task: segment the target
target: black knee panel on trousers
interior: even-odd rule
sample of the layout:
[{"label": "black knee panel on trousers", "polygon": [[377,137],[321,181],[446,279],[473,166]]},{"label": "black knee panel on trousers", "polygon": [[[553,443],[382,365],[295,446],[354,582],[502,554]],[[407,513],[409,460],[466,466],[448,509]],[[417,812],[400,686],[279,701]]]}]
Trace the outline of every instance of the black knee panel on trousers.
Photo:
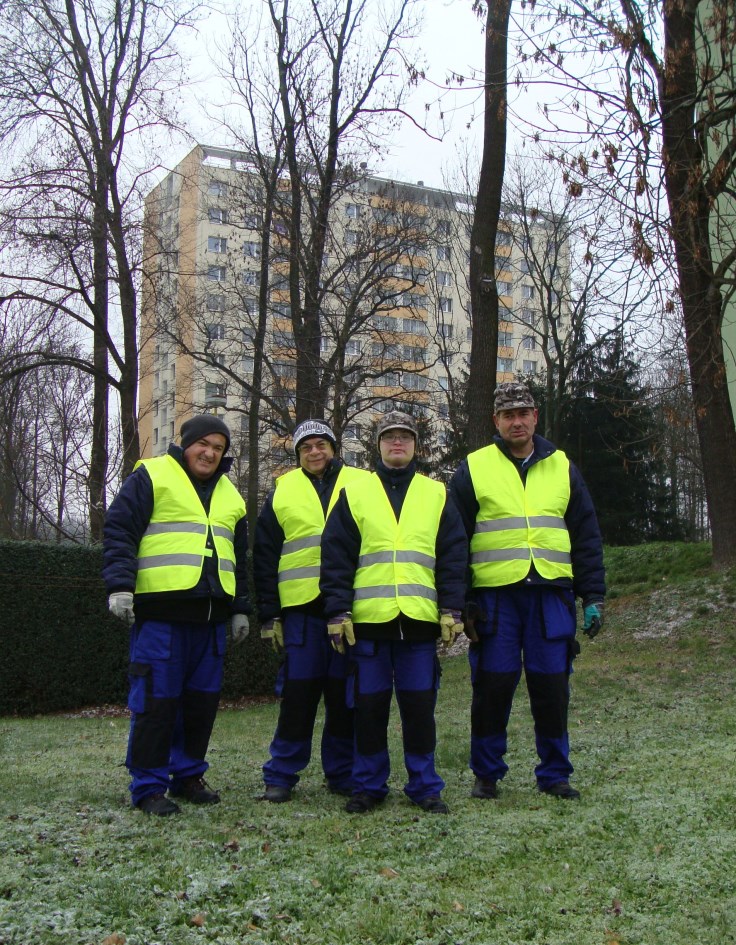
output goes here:
[{"label": "black knee panel on trousers", "polygon": [[353,712],[346,707],[346,680],[339,678],[329,678],[325,681],[324,692],[326,711],[326,729],[330,735],[338,738],[353,739]]},{"label": "black knee panel on trousers", "polygon": [[287,681],[282,697],[278,723],[278,733],[281,738],[290,741],[307,741],[311,739],[316,715],[323,688],[322,679],[298,679]]},{"label": "black knee panel on trousers", "polygon": [[567,731],[569,696],[569,678],[567,673],[550,674],[526,673],[526,679],[532,713],[537,733],[543,736],[555,738],[560,737]]},{"label": "black knee panel on trousers", "polygon": [[409,691],[403,690],[397,691],[397,700],[401,714],[404,744],[404,750],[409,753],[424,754],[433,752],[436,746],[436,728],[434,716],[434,710],[436,702],[436,689],[420,691]]},{"label": "black knee panel on trousers", "polygon": [[133,721],[128,758],[128,766],[132,768],[147,769],[168,767],[174,729],[178,708],[178,700],[174,698],[155,698],[147,696],[145,712],[136,713]]},{"label": "black knee panel on trousers", "polygon": [[371,755],[385,749],[387,744],[388,725],[390,716],[391,690],[387,690],[375,694],[356,696],[355,729],[355,736],[357,749],[360,754]]},{"label": "black knee panel on trousers", "polygon": [[479,670],[475,676],[471,709],[471,730],[473,735],[482,737],[500,733],[506,730],[507,720],[516,687],[520,677],[520,672],[499,673],[495,672],[484,672]]},{"label": "black knee panel on trousers", "polygon": [[206,754],[215,720],[219,703],[219,692],[186,691],[183,697],[184,751],[193,759],[204,759]]}]

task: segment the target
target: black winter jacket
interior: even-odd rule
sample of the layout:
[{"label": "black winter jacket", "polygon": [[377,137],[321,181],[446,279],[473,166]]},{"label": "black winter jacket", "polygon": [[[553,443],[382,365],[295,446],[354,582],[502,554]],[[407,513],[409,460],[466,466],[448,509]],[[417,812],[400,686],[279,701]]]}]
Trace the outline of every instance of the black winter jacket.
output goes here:
[{"label": "black winter jacket", "polygon": [[[135,596],[135,611],[137,619],[154,619],[179,622],[205,623],[210,620],[223,621],[233,613],[250,613],[246,564],[248,546],[247,523],[245,516],[237,523],[234,534],[236,594],[234,599],[222,589],[218,574],[216,553],[206,558],[198,584],[190,590],[141,594]],[[103,562],[103,577],[108,593],[119,591],[134,591],[136,581],[138,548],[153,513],[154,501],[153,485],[145,466],[140,465],[123,483],[119,492],[107,511],[104,527]],[[220,477],[229,471],[233,458],[224,457],[214,475],[204,483],[190,476],[204,509],[208,511],[213,490]],[[186,470],[181,447],[171,443],[167,452]]]},{"label": "black winter jacket", "polygon": [[[322,544],[322,562],[320,586],[324,600],[325,613],[328,618],[352,610],[354,591],[353,585],[361,546],[361,536],[343,492],[334,507],[323,533]],[[461,611],[465,600],[465,577],[467,566],[467,541],[459,514],[448,495],[440,520],[435,548],[435,582],[440,610]],[[439,635],[439,624],[411,619],[402,614],[394,620],[386,623],[365,623],[355,624],[356,637],[364,639],[401,639],[418,642],[436,639]],[[416,472],[415,461],[402,470],[389,468],[379,461],[376,471],[383,485],[398,520],[410,483]]]},{"label": "black winter jacket", "polygon": [[[285,537],[273,508],[274,489],[268,495],[260,511],[255,528],[253,555],[253,566],[255,590],[259,619],[263,622],[279,617],[282,613],[278,590],[278,569]],[[302,473],[311,481],[319,498],[325,515],[327,511],[338,476],[344,464],[340,459],[333,458],[327,465],[321,478],[315,476],[302,469]],[[298,610],[317,617],[323,616],[322,598],[318,595],[310,602],[300,605]],[[285,608],[286,611],[298,608]]]},{"label": "black winter jacket", "polygon": [[[533,567],[521,584],[548,584],[568,586],[572,583],[575,594],[586,602],[603,600],[605,593],[605,575],[603,561],[602,541],[592,500],[579,470],[570,461],[570,498],[564,518],[570,536],[573,580],[561,579],[550,581],[540,576]],[[472,538],[479,507],[466,459],[459,466],[450,483],[450,492],[461,515],[468,540]],[[514,458],[500,436],[494,436],[494,444],[517,468],[524,483],[529,469],[558,450],[553,443],[536,434],[533,438],[534,450],[532,457],[526,463]],[[472,586],[468,578],[469,592]]]}]

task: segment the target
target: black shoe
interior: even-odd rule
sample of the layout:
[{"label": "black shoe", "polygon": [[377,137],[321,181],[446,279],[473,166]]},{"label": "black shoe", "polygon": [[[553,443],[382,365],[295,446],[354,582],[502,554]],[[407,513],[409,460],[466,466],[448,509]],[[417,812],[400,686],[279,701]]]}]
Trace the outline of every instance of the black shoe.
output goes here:
[{"label": "black shoe", "polygon": [[449,808],[439,795],[430,795],[414,802],[427,813],[444,814],[449,814]]},{"label": "black shoe", "polygon": [[183,778],[174,786],[169,791],[170,795],[178,797],[195,804],[216,804],[220,802],[220,798],[219,793],[210,788],[202,776],[193,776],[191,777]]},{"label": "black shoe", "polygon": [[564,780],[548,786],[539,788],[540,792],[556,797],[564,799],[580,799],[580,792],[573,788],[568,781]]},{"label": "black shoe", "polygon": [[381,803],[382,799],[365,793],[359,793],[352,796],[345,806],[345,811],[351,813],[366,813],[371,811]]},{"label": "black shoe", "polygon": [[290,788],[278,785],[268,784],[265,788],[263,799],[272,803],[284,803],[290,801],[292,798],[292,792]]},{"label": "black shoe", "polygon": [[352,788],[346,786],[334,785],[328,782],[327,788],[330,793],[343,796],[348,797],[352,796]]},{"label": "black shoe", "polygon": [[471,797],[483,799],[496,799],[498,796],[497,782],[492,780],[484,780],[480,778],[476,778],[474,785],[471,791]]},{"label": "black shoe", "polygon": [[146,813],[161,816],[167,816],[180,813],[180,807],[175,803],[169,799],[162,793],[158,793],[146,796],[136,805],[140,810]]}]

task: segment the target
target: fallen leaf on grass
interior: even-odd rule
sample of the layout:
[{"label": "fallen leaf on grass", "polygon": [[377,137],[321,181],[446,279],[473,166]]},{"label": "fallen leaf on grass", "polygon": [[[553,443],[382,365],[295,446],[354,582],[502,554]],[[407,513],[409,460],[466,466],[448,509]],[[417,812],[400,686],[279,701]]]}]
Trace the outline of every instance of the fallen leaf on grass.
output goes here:
[{"label": "fallen leaf on grass", "polygon": [[455,912],[463,912],[464,910],[464,906],[459,902],[454,900],[453,904],[453,908]]},{"label": "fallen leaf on grass", "polygon": [[201,927],[205,926],[206,914],[201,912],[194,915],[190,920],[190,925],[197,927]]},{"label": "fallen leaf on grass", "polygon": [[270,842],[266,841],[262,845],[261,849],[263,853],[267,853],[270,852],[271,846]]},{"label": "fallen leaf on grass", "polygon": [[314,888],[320,888],[322,884],[321,883],[320,881],[316,879],[312,879],[311,882],[310,880],[311,884]]},{"label": "fallen leaf on grass", "polygon": [[391,867],[383,867],[379,872],[379,874],[387,878],[393,879],[398,877],[399,873]]},{"label": "fallen leaf on grass", "polygon": [[102,945],[125,945],[126,941],[126,937],[119,933],[113,933],[107,937],[103,940]]},{"label": "fallen leaf on grass", "polygon": [[241,849],[240,848],[239,841],[234,838],[224,843],[223,849],[226,851],[237,852]]}]

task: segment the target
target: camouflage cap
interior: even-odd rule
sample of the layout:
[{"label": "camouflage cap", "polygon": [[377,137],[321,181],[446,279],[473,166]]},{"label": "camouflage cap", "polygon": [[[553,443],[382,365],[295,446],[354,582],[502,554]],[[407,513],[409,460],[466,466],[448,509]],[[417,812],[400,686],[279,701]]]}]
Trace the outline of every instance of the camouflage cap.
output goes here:
[{"label": "camouflage cap", "polygon": [[496,414],[503,410],[507,410],[523,408],[535,408],[535,403],[532,395],[528,388],[525,384],[517,382],[505,382],[497,386],[494,395],[494,413]]},{"label": "camouflage cap", "polygon": [[413,434],[416,441],[418,441],[418,427],[415,419],[409,414],[399,411],[391,411],[383,416],[378,423],[376,429],[376,441],[380,441],[382,434],[388,430],[399,429],[408,430]]}]

